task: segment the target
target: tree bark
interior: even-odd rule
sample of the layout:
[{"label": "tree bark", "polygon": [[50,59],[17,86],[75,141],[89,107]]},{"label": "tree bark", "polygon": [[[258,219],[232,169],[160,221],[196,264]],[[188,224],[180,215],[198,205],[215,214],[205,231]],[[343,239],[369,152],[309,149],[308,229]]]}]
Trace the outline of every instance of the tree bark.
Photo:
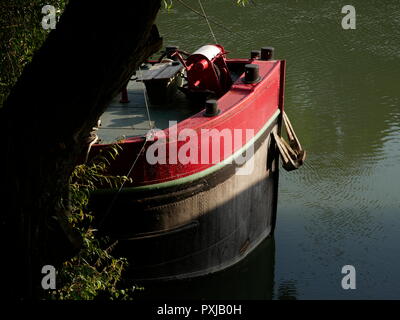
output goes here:
[{"label": "tree bark", "polygon": [[[114,1],[110,2],[70,0],[61,18],[31,62],[25,69],[0,112],[0,129],[3,146],[1,153],[1,161],[4,172],[1,182],[3,193],[1,213],[1,242],[4,247],[2,263],[3,275],[10,275],[4,282],[9,294],[19,298],[33,298],[33,292],[40,292],[41,268],[45,264],[55,265],[67,257],[69,241],[62,242],[51,229],[52,221],[64,203],[70,175],[87,146],[87,139],[93,127],[111,100],[119,91],[139,65],[150,55],[160,49],[162,41],[154,24],[161,0],[131,1]],[[54,249],[54,243],[61,247]]]}]

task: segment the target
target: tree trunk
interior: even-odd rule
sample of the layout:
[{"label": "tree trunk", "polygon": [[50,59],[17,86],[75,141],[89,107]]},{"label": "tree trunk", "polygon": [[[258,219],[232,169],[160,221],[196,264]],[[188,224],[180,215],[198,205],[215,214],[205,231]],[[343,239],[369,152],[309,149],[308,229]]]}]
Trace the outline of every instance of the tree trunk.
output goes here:
[{"label": "tree trunk", "polygon": [[[3,270],[3,292],[14,293],[16,298],[32,298],[32,293],[40,290],[41,268],[45,264],[55,265],[67,258],[69,241],[62,243],[50,227],[66,197],[70,175],[87,146],[87,139],[92,128],[111,100],[128,80],[135,69],[150,55],[160,49],[162,42],[154,25],[155,18],[160,7],[160,0],[132,1],[114,1],[110,2],[70,0],[59,22],[34,57],[31,64],[27,66],[0,112],[0,129],[3,146],[0,159],[4,172],[2,182],[3,198],[1,211],[1,241],[4,246],[2,264],[8,270]],[[54,250],[54,243],[60,246]]]}]

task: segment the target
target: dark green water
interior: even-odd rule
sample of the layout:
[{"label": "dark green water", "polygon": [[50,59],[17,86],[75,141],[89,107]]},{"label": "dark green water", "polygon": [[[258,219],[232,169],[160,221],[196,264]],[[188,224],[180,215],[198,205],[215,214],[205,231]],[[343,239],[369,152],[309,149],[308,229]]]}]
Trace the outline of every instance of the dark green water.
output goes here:
[{"label": "dark green water", "polygon": [[[198,281],[190,281],[166,286],[148,287],[145,295],[169,298],[203,298],[282,299],[287,298],[314,299],[400,298],[400,44],[400,2],[396,0],[382,2],[361,0],[350,2],[356,9],[356,30],[343,30],[341,25],[343,1],[320,1],[258,0],[244,8],[238,7],[233,0],[202,0],[208,15],[226,25],[232,32],[213,26],[218,42],[231,52],[231,57],[248,57],[250,51],[268,45],[276,48],[275,58],[287,59],[286,110],[308,154],[307,162],[300,170],[288,173],[281,169],[277,227],[274,240],[268,240],[240,265],[229,271]],[[205,21],[176,2],[171,13],[162,12],[159,16],[158,25],[165,44],[179,45],[181,49],[192,51],[205,44],[213,41]],[[343,290],[341,286],[341,267],[349,264],[355,266],[357,273],[357,290]],[[185,1],[198,10],[198,1]]]}]

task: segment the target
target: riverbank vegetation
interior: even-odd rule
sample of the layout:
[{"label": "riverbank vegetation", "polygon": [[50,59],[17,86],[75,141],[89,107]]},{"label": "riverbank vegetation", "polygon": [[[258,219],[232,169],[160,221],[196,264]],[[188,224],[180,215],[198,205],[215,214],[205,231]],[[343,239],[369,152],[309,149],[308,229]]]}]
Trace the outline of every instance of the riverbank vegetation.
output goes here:
[{"label": "riverbank vegetation", "polygon": [[59,15],[63,11],[66,5],[67,0],[49,0],[45,2],[42,0],[34,0],[30,1],[22,0],[16,0],[12,1],[1,1],[0,4],[0,101],[0,107],[2,106],[15,83],[25,67],[32,59],[34,53],[38,50],[45,40],[50,30],[44,30],[40,22],[43,18],[42,7],[46,4],[55,6]]},{"label": "riverbank vegetation", "polygon": [[110,162],[118,156],[119,145],[115,144],[104,154],[100,154],[88,163],[79,165],[75,169],[70,180],[70,204],[68,221],[74,233],[78,233],[81,240],[81,247],[77,254],[63,263],[57,277],[57,290],[51,291],[49,297],[53,299],[68,300],[87,300],[96,299],[99,295],[111,299],[128,299],[128,289],[119,289],[118,286],[124,270],[128,264],[126,259],[112,256],[112,251],[117,242],[112,242],[106,237],[97,237],[97,230],[93,228],[94,215],[88,211],[89,196],[100,184],[108,187],[117,189],[130,178],[122,176],[110,176],[106,172]]},{"label": "riverbank vegetation", "polygon": [[[115,243],[110,243],[108,239],[97,236],[97,230],[92,227],[94,216],[87,208],[90,192],[94,191],[98,185],[105,184],[112,188],[117,188],[129,178],[124,177],[107,175],[106,171],[110,161],[118,156],[118,145],[113,145],[105,155],[99,155],[88,163],[77,165],[70,178],[68,206],[63,210],[68,211],[67,222],[70,235],[78,241],[80,247],[72,257],[56,266],[57,272],[56,289],[41,293],[40,297],[44,299],[76,300],[87,299],[95,299],[100,296],[112,299],[127,299],[129,290],[118,288],[122,273],[128,264],[126,259],[112,256],[112,250]],[[0,4],[2,13],[0,24],[1,33],[0,68],[0,108],[2,106],[24,69],[31,61],[35,53],[43,44],[50,30],[44,30],[41,26],[43,1],[29,1],[17,0],[12,2],[5,2]],[[63,0],[54,0],[45,2],[57,8],[57,14],[60,15],[64,9],[67,1]]]}]

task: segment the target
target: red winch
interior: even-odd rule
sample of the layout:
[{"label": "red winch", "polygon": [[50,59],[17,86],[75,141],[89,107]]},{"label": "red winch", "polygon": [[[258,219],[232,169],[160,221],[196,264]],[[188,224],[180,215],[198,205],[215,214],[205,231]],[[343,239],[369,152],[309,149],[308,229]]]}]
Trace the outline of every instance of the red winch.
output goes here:
[{"label": "red winch", "polygon": [[[219,98],[229,90],[232,84],[231,76],[226,61],[226,53],[223,47],[219,45],[205,45],[192,54],[179,50],[178,47],[172,46],[166,47],[166,49],[158,61],[147,61],[152,65],[145,70],[140,70],[138,79],[145,83],[151,104],[160,104],[172,102],[178,88],[185,93],[188,97],[201,100],[209,98]],[[129,102],[126,90],[124,88],[121,102]]]},{"label": "red winch", "polygon": [[172,57],[176,56],[185,67],[187,76],[187,88],[190,93],[213,93],[218,96],[223,95],[231,86],[232,82],[225,58],[226,53],[223,47],[219,45],[205,45],[190,55],[184,60],[181,55],[182,51],[177,50],[171,54]]}]

